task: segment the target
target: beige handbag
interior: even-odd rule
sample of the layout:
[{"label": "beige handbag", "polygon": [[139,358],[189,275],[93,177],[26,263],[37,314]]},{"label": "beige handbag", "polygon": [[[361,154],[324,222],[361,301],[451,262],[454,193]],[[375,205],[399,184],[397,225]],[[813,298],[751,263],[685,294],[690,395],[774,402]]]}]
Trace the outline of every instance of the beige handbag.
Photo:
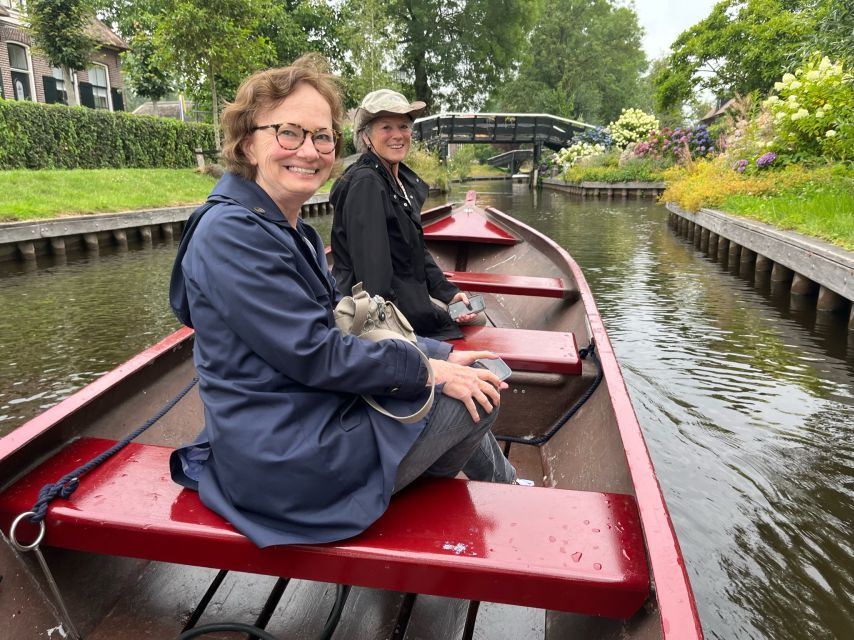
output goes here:
[{"label": "beige handbag", "polygon": [[[361,281],[352,287],[352,296],[344,296],[333,311],[336,325],[343,333],[374,341],[389,339],[405,340],[414,344],[416,340],[416,335],[410,323],[395,305],[380,296],[371,296],[363,290]],[[419,348],[418,352],[427,368],[430,382],[430,394],[424,405],[416,412],[407,416],[397,416],[387,411],[368,395],[362,396],[372,408],[385,415],[404,423],[414,423],[426,416],[433,404],[435,393],[435,381],[428,357]]]}]

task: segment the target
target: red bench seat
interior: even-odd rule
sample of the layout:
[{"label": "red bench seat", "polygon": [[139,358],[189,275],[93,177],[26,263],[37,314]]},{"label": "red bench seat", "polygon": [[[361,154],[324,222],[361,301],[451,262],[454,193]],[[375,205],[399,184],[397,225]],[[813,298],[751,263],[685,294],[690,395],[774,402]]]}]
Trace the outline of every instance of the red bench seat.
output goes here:
[{"label": "red bench seat", "polygon": [[581,375],[582,365],[576,341],[573,333],[479,326],[461,326],[465,338],[448,341],[457,348],[463,350],[490,350],[502,357],[511,369],[529,371],[559,373],[573,375]]},{"label": "red bench seat", "polygon": [[[632,496],[491,484],[451,479],[421,480],[394,498],[387,512],[361,536],[333,544],[280,546],[260,550],[232,526],[202,505],[197,494],[171,482],[168,463],[171,448],[132,443],[84,477],[70,500],[56,499],[49,509],[44,544],[81,551],[319,581],[505,603],[620,618],[631,617],[649,596],[649,577],[636,504]],[[12,519],[31,508],[42,485],[61,477],[112,445],[114,441],[86,438],[74,442],[0,495],[0,524],[7,533]],[[16,537],[25,544],[35,529],[28,523],[20,525]]]},{"label": "red bench seat", "polygon": [[524,276],[478,272],[461,272],[451,271],[444,273],[448,280],[457,285],[460,289],[473,291],[558,298],[569,298],[570,292],[561,278]]}]

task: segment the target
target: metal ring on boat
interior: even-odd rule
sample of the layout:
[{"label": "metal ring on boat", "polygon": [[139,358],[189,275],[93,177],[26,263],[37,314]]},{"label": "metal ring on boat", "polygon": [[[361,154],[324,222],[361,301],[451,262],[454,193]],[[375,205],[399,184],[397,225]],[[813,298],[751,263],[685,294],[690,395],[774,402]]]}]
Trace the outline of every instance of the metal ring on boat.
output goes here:
[{"label": "metal ring on boat", "polygon": [[16,538],[16,529],[18,525],[23,518],[36,515],[34,511],[29,511],[23,513],[16,517],[11,526],[9,536],[11,543],[20,551],[30,551],[37,548],[43,539],[45,534],[46,528],[45,524],[43,520],[39,522],[39,532],[35,540],[28,545],[21,544]]}]

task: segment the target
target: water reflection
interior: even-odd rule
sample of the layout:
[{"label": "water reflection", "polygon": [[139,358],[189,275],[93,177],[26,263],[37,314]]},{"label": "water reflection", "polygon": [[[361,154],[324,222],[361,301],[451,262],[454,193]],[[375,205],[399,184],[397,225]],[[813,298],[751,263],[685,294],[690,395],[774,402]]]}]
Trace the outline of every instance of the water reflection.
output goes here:
[{"label": "water reflection", "polygon": [[517,192],[481,198],[544,231],[572,253],[586,274],[620,361],[682,544],[707,638],[848,638],[854,631],[854,556],[850,532],[854,519],[854,355],[844,318],[788,309],[790,300],[753,287],[752,276],[739,277],[739,263],[719,265],[667,228],[664,208],[651,204],[571,200],[552,192],[542,192],[535,208],[531,193]]},{"label": "water reflection", "polygon": [[[854,507],[854,332],[848,332],[842,317],[789,308],[789,297],[773,293],[770,283],[754,288],[752,276],[741,277],[737,266],[706,257],[667,227],[664,208],[647,202],[584,202],[550,191],[531,194],[525,185],[476,183],[480,202],[497,206],[545,232],[570,251],[585,271],[618,356],[683,548],[707,638],[854,638],[854,551],[851,534]],[[166,292],[175,246],[160,244],[151,249],[88,258],[69,256],[64,264],[42,262],[34,272],[14,264],[0,280],[0,304],[13,311],[0,316],[0,432],[7,431],[173,330],[177,325],[167,307]],[[310,220],[328,238],[329,217]],[[462,188],[451,197],[462,200]]]}]

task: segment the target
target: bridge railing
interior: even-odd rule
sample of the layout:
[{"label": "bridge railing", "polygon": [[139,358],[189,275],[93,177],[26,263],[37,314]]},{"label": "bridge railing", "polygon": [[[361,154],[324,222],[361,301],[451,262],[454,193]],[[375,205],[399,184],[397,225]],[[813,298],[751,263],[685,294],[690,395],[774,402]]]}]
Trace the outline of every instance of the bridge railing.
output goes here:
[{"label": "bridge railing", "polygon": [[556,150],[566,146],[575,134],[592,127],[592,125],[547,114],[445,113],[416,119],[413,132],[416,138],[429,144],[437,142],[453,143],[538,143]]}]

